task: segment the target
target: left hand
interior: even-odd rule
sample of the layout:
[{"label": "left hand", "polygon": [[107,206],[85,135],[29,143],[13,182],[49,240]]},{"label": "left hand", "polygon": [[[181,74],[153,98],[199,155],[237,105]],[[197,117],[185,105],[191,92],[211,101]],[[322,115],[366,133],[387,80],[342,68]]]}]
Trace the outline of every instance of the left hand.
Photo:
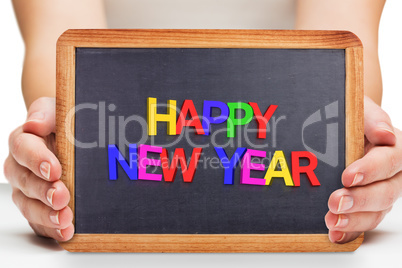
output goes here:
[{"label": "left hand", "polygon": [[329,211],[325,217],[325,221],[329,231],[329,239],[335,243],[345,243],[354,240],[363,232],[376,228],[383,219],[386,214],[390,211],[394,203],[402,194],[402,132],[392,126],[389,116],[376,104],[369,98],[365,96],[364,103],[364,115],[365,153],[364,157],[350,164],[343,172],[342,177],[343,188],[333,192],[328,201]]}]

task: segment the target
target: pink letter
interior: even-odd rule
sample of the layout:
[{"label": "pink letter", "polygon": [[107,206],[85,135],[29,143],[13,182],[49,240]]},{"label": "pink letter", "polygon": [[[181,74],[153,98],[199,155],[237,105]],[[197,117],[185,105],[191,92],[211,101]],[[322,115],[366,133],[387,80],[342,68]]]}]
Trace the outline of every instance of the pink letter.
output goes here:
[{"label": "pink letter", "polygon": [[265,185],[265,179],[263,178],[251,178],[250,175],[250,170],[258,170],[262,171],[265,169],[264,164],[256,163],[251,163],[251,156],[253,156],[265,158],[266,156],[266,152],[264,151],[255,150],[247,149],[246,153],[242,159],[241,167],[240,180],[240,184],[262,185]]},{"label": "pink letter", "polygon": [[153,159],[147,158],[147,153],[149,152],[158,153],[162,153],[162,147],[147,145],[140,145],[139,147],[139,151],[138,178],[140,180],[148,180],[161,181],[162,179],[162,174],[157,174],[147,173],[145,168],[149,165],[154,166],[160,166],[162,162],[158,159]]}]

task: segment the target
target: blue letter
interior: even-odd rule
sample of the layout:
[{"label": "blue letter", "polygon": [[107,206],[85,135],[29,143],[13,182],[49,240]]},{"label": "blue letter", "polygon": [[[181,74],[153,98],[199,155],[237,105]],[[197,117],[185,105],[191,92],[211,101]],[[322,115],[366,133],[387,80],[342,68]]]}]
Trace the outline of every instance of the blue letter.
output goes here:
[{"label": "blue letter", "polygon": [[[203,113],[202,124],[204,131],[205,135],[209,135],[210,133],[210,124],[218,124],[222,123],[226,121],[229,115],[229,110],[228,106],[224,103],[219,101],[204,101],[203,108]],[[221,112],[220,116],[214,117],[212,117],[212,108],[219,108]]]},{"label": "blue letter", "polygon": [[117,171],[117,160],[121,166],[130,179],[131,180],[137,180],[138,178],[137,161],[138,157],[137,152],[137,144],[129,144],[129,164],[120,152],[116,145],[109,145],[108,148],[109,170],[109,180],[116,180],[118,176]]},{"label": "blue letter", "polygon": [[231,159],[229,160],[227,155],[224,149],[220,147],[215,147],[215,149],[220,159],[225,170],[224,179],[224,184],[229,184],[233,185],[234,183],[234,172],[236,168],[236,167],[244,155],[247,149],[242,147],[237,148]]}]

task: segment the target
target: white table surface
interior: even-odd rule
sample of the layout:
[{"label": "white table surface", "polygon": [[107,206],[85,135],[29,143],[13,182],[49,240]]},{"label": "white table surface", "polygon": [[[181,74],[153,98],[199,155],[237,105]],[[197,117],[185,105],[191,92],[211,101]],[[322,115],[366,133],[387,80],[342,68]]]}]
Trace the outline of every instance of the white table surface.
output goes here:
[{"label": "white table surface", "polygon": [[170,267],[220,267],[224,266],[237,267],[307,267],[311,268],[316,267],[322,268],[333,267],[341,268],[354,267],[377,267],[402,267],[402,200],[398,201],[392,210],[376,230],[366,233],[365,241],[357,251],[350,253],[258,253],[240,254],[236,253],[226,254],[189,254],[121,253],[69,253],[59,246],[54,240],[37,237],[32,231],[11,200],[11,187],[6,184],[0,184],[0,267],[38,267],[43,268],[50,267],[55,268],[70,267],[74,268],[85,267]]}]

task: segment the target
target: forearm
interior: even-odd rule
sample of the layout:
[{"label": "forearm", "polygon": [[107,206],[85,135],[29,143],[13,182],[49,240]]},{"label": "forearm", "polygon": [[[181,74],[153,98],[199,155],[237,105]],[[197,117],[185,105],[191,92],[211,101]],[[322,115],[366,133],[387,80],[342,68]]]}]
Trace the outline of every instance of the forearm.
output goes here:
[{"label": "forearm", "polygon": [[56,43],[58,38],[65,30],[75,28],[106,28],[106,23],[102,0],[89,0],[85,1],[79,0],[37,0],[33,1],[19,0],[13,0],[13,4],[19,26],[25,45],[25,55],[22,79],[22,91],[27,109],[33,101],[42,96],[55,96],[56,58]]},{"label": "forearm", "polygon": [[385,0],[299,0],[298,4],[296,24],[296,29],[338,30],[348,30],[353,32],[361,39],[364,49],[364,82],[365,94],[375,101],[379,105],[381,104],[382,94],[382,81],[379,61],[378,56],[378,28]]},{"label": "forearm", "polygon": [[26,52],[24,62],[22,77],[22,91],[27,109],[33,101],[40,97],[55,97],[55,86],[56,84],[55,79],[56,73],[55,60],[55,56],[52,50],[42,53],[32,53]]}]

